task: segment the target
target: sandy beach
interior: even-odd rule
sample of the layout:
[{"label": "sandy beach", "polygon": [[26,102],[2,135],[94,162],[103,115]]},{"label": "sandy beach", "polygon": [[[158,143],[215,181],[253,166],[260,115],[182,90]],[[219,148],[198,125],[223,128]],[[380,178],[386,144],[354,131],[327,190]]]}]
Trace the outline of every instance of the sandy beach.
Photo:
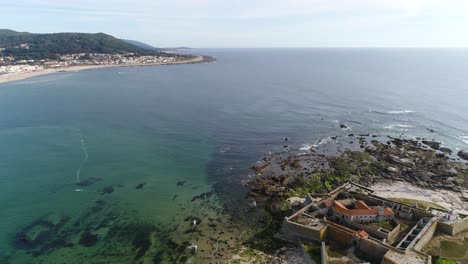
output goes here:
[{"label": "sandy beach", "polygon": [[40,71],[30,72],[26,72],[7,74],[0,74],[0,84],[10,82],[21,80],[41,75],[60,72],[70,72],[102,68],[113,67],[126,67],[149,66],[169,65],[176,64],[183,64],[200,63],[206,61],[206,57],[202,56],[197,56],[190,59],[167,63],[159,63],[137,64],[130,64],[108,65],[83,65],[66,67],[50,69],[45,69]]}]

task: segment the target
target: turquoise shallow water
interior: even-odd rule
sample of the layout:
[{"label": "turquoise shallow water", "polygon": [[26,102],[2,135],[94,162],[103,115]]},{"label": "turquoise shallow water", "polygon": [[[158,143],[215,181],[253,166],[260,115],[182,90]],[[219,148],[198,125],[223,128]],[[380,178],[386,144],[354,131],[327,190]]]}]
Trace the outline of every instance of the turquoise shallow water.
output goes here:
[{"label": "turquoise shallow water", "polygon": [[[42,76],[0,86],[0,263],[79,263],[84,259],[89,263],[115,263],[208,262],[216,249],[227,250],[235,235],[240,235],[252,217],[244,212],[247,205],[239,182],[249,176],[248,166],[267,152],[281,150],[286,136],[291,148],[300,148],[332,135],[355,133],[373,133],[434,138],[453,148],[468,148],[467,90],[468,50],[387,50],[308,49],[302,50],[200,50],[218,58],[217,63],[155,67],[113,68]],[[193,257],[183,250],[192,243],[196,243],[201,250]],[[202,221],[197,229],[190,227],[194,216]],[[339,129],[342,123],[348,126],[348,130]]]},{"label": "turquoise shallow water", "polygon": [[[158,102],[141,95],[135,95],[136,91],[120,90],[128,95],[112,95],[120,87],[130,87],[130,81],[124,86],[117,80],[100,81],[101,74],[119,76],[119,71],[101,72],[97,71],[42,77],[2,87],[2,106],[10,109],[2,115],[3,126],[0,132],[1,191],[0,249],[4,258],[14,263],[74,261],[78,255],[97,261],[123,261],[134,262],[133,256],[138,247],[133,248],[132,241],[120,241],[125,234],[112,239],[108,229],[112,227],[124,229],[129,225],[153,225],[165,231],[178,226],[172,222],[182,223],[187,215],[191,215],[197,208],[191,208],[190,213],[177,217],[185,203],[190,203],[192,197],[213,189],[206,174],[206,166],[213,153],[213,144],[205,131],[189,128],[190,119],[178,129],[170,126],[181,126],[173,118],[158,110]],[[90,230],[101,236],[102,246],[84,247],[49,244],[61,239],[77,246],[83,230]],[[109,244],[117,250],[116,256],[107,256],[101,252],[108,250]],[[86,86],[87,74],[95,75],[94,84]],[[142,100],[130,103],[126,100],[134,96],[141,96]],[[27,234],[27,242],[17,238],[22,231]],[[63,219],[67,219],[66,224],[57,224]],[[145,88],[149,89],[153,86],[149,81]],[[151,230],[145,232],[149,234],[159,235]],[[90,179],[96,179],[90,184],[84,184]],[[102,208],[94,209],[98,201]],[[107,92],[101,90],[103,85],[108,88]],[[43,238],[39,237],[43,230]]]}]

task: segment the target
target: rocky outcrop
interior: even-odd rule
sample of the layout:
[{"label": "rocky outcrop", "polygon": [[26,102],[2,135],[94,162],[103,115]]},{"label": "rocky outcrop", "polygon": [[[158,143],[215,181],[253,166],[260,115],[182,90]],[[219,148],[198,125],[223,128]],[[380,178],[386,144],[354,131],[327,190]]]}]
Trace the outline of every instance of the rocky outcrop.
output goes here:
[{"label": "rocky outcrop", "polygon": [[[251,189],[251,196],[257,198],[261,196],[286,198],[297,196],[302,197],[308,192],[325,192],[348,181],[354,181],[367,186],[374,184],[384,179],[389,179],[409,182],[420,187],[433,189],[437,188],[451,190],[459,192],[468,187],[468,165],[460,162],[454,162],[447,154],[451,153],[450,149],[440,146],[440,142],[397,138],[386,138],[360,135],[351,141],[358,145],[357,147],[349,146],[348,150],[328,155],[317,148],[311,150],[308,154],[281,153],[270,155],[252,167],[258,176],[244,183]],[[468,152],[460,151],[457,156],[468,161]],[[342,144],[337,137],[329,137],[334,140],[334,144]],[[325,149],[337,149],[337,146],[329,145]],[[354,136],[350,134],[346,139],[348,143]],[[289,199],[287,203],[296,203]]]},{"label": "rocky outcrop", "polygon": [[429,141],[423,140],[422,143],[430,147],[435,150],[439,150],[440,148],[440,144],[442,143],[434,141]]},{"label": "rocky outcrop", "polygon": [[468,161],[468,152],[466,152],[463,150],[460,151],[456,154],[461,158],[467,161]]},{"label": "rocky outcrop", "polygon": [[305,198],[293,197],[291,197],[287,199],[287,201],[291,207],[302,205],[305,201]]}]

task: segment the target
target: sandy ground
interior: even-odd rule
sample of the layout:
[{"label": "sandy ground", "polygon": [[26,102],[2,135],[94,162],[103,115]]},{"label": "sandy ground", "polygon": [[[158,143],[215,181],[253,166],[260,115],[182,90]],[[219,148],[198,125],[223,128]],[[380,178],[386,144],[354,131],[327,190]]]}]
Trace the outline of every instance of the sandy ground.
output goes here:
[{"label": "sandy ground", "polygon": [[52,69],[47,69],[39,71],[33,72],[27,72],[8,74],[0,74],[0,84],[3,83],[9,82],[26,79],[31,77],[53,73],[62,72],[71,72],[85,70],[101,68],[112,67],[124,67],[147,66],[152,66],[174,64],[185,64],[202,62],[204,60],[203,56],[197,56],[195,58],[168,63],[162,63],[140,64],[132,64],[110,65],[92,65],[74,66]]},{"label": "sandy ground", "polygon": [[454,209],[460,211],[468,211],[468,203],[463,201],[463,196],[468,194],[467,190],[463,193],[459,193],[447,190],[430,190],[417,187],[405,182],[389,182],[387,183],[380,183],[371,187],[375,191],[375,195],[380,196],[386,198],[400,198],[420,200],[431,202],[435,203],[448,209]]}]

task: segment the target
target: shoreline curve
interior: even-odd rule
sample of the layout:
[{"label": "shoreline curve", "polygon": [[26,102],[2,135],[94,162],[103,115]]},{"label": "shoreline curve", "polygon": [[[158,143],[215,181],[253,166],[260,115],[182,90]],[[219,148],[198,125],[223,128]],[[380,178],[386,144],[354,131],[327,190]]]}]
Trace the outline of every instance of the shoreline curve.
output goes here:
[{"label": "shoreline curve", "polygon": [[75,72],[94,69],[116,67],[130,67],[153,66],[169,65],[184,64],[194,64],[199,63],[212,62],[216,60],[215,58],[208,56],[204,56],[200,55],[193,58],[167,63],[158,63],[136,64],[123,64],[113,65],[109,64],[103,65],[83,65],[64,67],[53,69],[47,69],[39,71],[31,72],[26,72],[0,75],[0,85],[6,83],[23,80],[38,76],[45,75],[53,73],[66,72]]}]

